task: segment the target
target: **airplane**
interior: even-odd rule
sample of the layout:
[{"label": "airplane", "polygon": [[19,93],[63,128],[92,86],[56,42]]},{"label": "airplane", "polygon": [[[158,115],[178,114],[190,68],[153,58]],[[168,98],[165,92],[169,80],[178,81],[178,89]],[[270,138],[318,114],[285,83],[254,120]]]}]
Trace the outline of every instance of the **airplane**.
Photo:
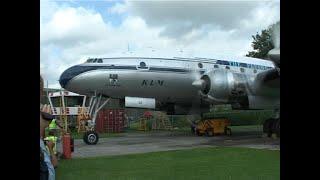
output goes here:
[{"label": "airplane", "polygon": [[[280,108],[280,69],[277,65],[280,61],[280,50],[275,49],[269,52],[270,60],[266,60],[248,57],[238,57],[210,55],[205,57],[152,55],[145,56],[131,53],[126,55],[103,58],[89,58],[84,63],[73,66],[64,71],[61,75],[59,81],[61,87],[69,91],[88,96],[93,98],[90,102],[90,115],[92,115],[91,130],[85,133],[84,140],[87,144],[96,144],[98,140],[98,135],[94,130],[94,125],[97,112],[107,103],[110,98],[119,99],[124,103],[126,107],[156,109],[156,110],[165,111],[170,115],[181,114],[201,114],[209,111],[212,106],[219,104],[231,104],[234,109],[271,109],[276,110]],[[280,132],[280,118],[276,118],[264,123],[264,132],[270,132],[275,131]],[[101,97],[109,98],[100,106]]]}]

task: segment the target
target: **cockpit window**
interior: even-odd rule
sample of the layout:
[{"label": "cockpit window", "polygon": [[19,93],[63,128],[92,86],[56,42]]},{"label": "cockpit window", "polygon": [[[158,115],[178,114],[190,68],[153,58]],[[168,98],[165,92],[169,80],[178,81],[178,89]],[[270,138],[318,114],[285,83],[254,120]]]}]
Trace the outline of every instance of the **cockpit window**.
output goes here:
[{"label": "cockpit window", "polygon": [[89,59],[88,58],[87,63],[91,63],[93,60],[94,59]]},{"label": "cockpit window", "polygon": [[88,63],[103,63],[103,60],[98,58],[91,58],[86,61]]}]

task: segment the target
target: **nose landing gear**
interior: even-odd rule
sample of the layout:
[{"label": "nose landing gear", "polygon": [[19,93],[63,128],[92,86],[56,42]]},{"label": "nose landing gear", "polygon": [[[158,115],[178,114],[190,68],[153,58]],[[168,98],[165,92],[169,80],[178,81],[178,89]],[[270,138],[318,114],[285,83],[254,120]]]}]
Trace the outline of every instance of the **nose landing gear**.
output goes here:
[{"label": "nose landing gear", "polygon": [[89,107],[89,114],[91,118],[92,116],[92,120],[88,120],[85,125],[86,126],[85,128],[86,130],[83,137],[83,141],[87,144],[90,145],[94,145],[98,143],[99,137],[97,132],[95,132],[95,122],[97,115],[98,112],[107,104],[110,99],[111,98],[107,98],[100,106],[100,100],[101,102],[102,95],[100,94],[98,98],[96,95],[91,97]]}]

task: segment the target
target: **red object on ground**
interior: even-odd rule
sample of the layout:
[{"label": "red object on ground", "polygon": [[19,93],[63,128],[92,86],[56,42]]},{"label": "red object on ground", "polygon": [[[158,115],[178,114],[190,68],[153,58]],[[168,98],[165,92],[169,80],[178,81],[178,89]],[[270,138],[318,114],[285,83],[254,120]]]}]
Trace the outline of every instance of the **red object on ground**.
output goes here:
[{"label": "red object on ground", "polygon": [[145,111],[143,115],[145,118],[151,118],[152,116],[152,112],[148,111]]},{"label": "red object on ground", "polygon": [[63,154],[65,158],[66,159],[70,159],[71,157],[71,138],[70,134],[66,133],[68,134],[64,134],[63,137]]},{"label": "red object on ground", "polygon": [[98,114],[96,120],[96,125],[95,130],[99,133],[105,133],[105,122],[106,116],[105,111],[101,110]]},{"label": "red object on ground", "polygon": [[104,109],[106,110],[101,110],[98,115],[96,121],[96,131],[99,133],[112,132],[119,133],[117,132],[122,132],[124,127],[124,109]]}]

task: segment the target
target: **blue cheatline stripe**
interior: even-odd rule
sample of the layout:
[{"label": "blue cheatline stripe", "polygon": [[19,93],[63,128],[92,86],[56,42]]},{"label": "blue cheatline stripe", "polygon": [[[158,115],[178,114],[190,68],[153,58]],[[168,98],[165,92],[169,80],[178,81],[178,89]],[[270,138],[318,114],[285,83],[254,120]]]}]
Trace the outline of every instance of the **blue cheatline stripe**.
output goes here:
[{"label": "blue cheatline stripe", "polygon": [[[114,70],[139,70],[135,67],[137,66],[83,66],[78,65],[71,67],[65,71],[64,71],[60,77],[59,82],[62,87],[65,87],[68,82],[73,78],[78,75],[89,71],[101,69]],[[190,70],[184,69],[171,68],[165,67],[166,68],[154,67],[149,67],[151,68],[147,71],[143,71],[146,72],[166,72],[185,73],[190,72]]]},{"label": "blue cheatline stripe", "polygon": [[190,72],[190,70],[183,69],[171,68],[166,68],[154,67],[150,67],[150,69],[148,70],[155,71],[159,71],[174,72]]},{"label": "blue cheatline stripe", "polygon": [[245,63],[241,63],[233,61],[217,60],[217,62],[215,63],[223,65],[228,65],[236,67],[242,67],[254,69],[259,69],[264,70],[271,69],[272,67],[260,65],[252,64]]},{"label": "blue cheatline stripe", "polygon": [[[85,71],[91,70],[104,69],[116,70],[120,69],[127,70],[140,70],[135,67],[137,66],[78,66],[81,67],[87,67]],[[175,68],[163,67],[150,67],[149,70],[154,71],[158,71],[175,72],[190,72],[190,70],[184,69]]]}]

